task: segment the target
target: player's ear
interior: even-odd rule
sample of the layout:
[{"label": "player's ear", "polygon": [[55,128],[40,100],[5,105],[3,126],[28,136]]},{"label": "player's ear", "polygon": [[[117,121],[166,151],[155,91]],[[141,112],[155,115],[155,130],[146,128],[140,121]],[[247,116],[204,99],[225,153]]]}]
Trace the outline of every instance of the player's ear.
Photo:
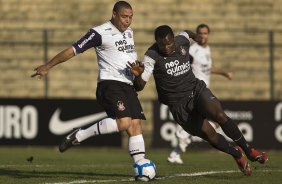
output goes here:
[{"label": "player's ear", "polygon": [[113,11],[112,16],[114,19],[116,17],[116,13],[117,12]]}]

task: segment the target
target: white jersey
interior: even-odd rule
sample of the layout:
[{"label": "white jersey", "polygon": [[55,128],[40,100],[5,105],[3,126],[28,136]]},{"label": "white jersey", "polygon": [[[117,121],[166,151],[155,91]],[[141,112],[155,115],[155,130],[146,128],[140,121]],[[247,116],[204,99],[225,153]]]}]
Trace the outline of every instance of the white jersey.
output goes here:
[{"label": "white jersey", "polygon": [[80,40],[73,44],[73,49],[75,54],[82,53],[90,48],[94,47],[97,55],[98,66],[99,68],[98,81],[109,80],[114,80],[132,84],[133,78],[133,74],[126,68],[127,62],[135,62],[137,59],[137,54],[135,48],[133,36],[133,30],[130,28],[123,32],[121,32],[109,21],[99,26],[94,27],[87,32]]},{"label": "white jersey", "polygon": [[193,43],[195,44],[192,44],[189,50],[190,55],[193,57],[192,70],[195,75],[198,79],[203,80],[206,84],[208,88],[210,84],[210,76],[211,72],[212,64],[211,54],[209,46],[205,47],[205,48],[201,46],[197,43]]}]

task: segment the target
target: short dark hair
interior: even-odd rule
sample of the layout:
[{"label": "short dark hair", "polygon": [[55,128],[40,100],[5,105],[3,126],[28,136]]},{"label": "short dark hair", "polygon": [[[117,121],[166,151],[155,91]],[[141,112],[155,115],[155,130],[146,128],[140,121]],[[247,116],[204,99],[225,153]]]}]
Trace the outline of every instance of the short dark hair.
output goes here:
[{"label": "short dark hair", "polygon": [[171,28],[172,27],[170,27],[167,25],[162,25],[158,27],[155,29],[155,40],[157,40],[157,38],[163,38],[170,34],[171,35],[174,37],[174,34]]},{"label": "short dark hair", "polygon": [[198,33],[200,29],[205,28],[207,28],[209,33],[210,33],[210,29],[208,25],[206,24],[199,24],[196,29],[196,33]]},{"label": "short dark hair", "polygon": [[122,8],[127,8],[132,9],[131,5],[127,2],[125,1],[120,1],[116,2],[113,8],[114,13],[115,12],[117,12]]}]

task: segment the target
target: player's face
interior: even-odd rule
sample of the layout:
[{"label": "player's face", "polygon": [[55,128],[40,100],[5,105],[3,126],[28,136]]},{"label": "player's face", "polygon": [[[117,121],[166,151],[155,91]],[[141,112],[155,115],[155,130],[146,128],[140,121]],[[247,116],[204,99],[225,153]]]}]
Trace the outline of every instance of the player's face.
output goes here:
[{"label": "player's face", "polygon": [[120,32],[124,32],[131,24],[133,15],[133,10],[129,8],[121,8],[119,11],[115,12],[113,12],[113,16],[112,17],[113,23]]},{"label": "player's face", "polygon": [[167,56],[173,53],[174,49],[174,36],[169,34],[163,38],[157,38],[156,42],[161,53],[165,55],[166,56]]},{"label": "player's face", "polygon": [[208,28],[204,27],[202,28],[200,28],[197,33],[201,38],[201,42],[200,40],[199,45],[206,46],[207,46],[208,42],[209,31]]}]

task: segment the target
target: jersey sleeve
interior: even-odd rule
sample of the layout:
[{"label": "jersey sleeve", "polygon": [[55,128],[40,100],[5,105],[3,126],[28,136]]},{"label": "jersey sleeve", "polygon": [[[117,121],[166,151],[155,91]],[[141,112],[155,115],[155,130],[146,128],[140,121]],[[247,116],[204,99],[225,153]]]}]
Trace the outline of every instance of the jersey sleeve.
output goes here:
[{"label": "jersey sleeve", "polygon": [[154,69],[155,61],[154,59],[153,59],[149,56],[145,54],[143,61],[142,61],[144,65],[144,71],[141,75],[141,77],[144,81],[148,82],[150,77],[152,74]]},{"label": "jersey sleeve", "polygon": [[85,35],[72,45],[74,52],[75,55],[82,53],[90,48],[100,46],[102,43],[102,38],[100,34],[96,31],[94,29],[90,29]]},{"label": "jersey sleeve", "polygon": [[196,52],[196,48],[195,44],[192,44],[189,50],[189,54],[193,57],[194,57]]},{"label": "jersey sleeve", "polygon": [[181,32],[177,35],[179,35],[183,36],[187,38],[188,41],[190,37],[189,38],[189,34],[184,31]]},{"label": "jersey sleeve", "polygon": [[175,43],[176,41],[178,45],[182,45],[188,47],[190,47],[190,43],[189,36],[186,32],[182,32],[176,36],[175,39]]}]

